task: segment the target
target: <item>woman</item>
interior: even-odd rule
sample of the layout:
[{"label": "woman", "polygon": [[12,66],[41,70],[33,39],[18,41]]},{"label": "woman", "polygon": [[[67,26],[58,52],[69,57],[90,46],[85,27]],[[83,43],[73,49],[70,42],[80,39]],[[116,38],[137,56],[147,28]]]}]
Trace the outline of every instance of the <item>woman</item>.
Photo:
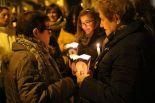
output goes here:
[{"label": "woman", "polygon": [[98,42],[101,45],[104,38],[105,38],[105,34],[103,29],[100,28],[100,19],[98,13],[96,12],[92,9],[85,9],[81,11],[78,18],[77,31],[77,42],[80,44],[78,49],[79,54],[87,54],[91,55],[91,61],[92,59],[91,63],[93,67],[93,65],[95,60],[98,56],[99,54],[97,52],[97,48],[96,46]]},{"label": "woman", "polygon": [[46,9],[46,13],[50,20],[50,25],[54,33],[54,35],[57,41],[57,39],[58,39],[61,28],[64,27],[64,26],[66,22],[66,21],[63,16],[62,12],[60,8],[57,4],[52,4]]},{"label": "woman", "polygon": [[57,65],[53,58],[53,57],[50,56],[49,49],[49,42],[51,33],[51,29],[49,27],[49,20],[47,16],[39,12],[27,12],[22,15],[19,19],[17,23],[17,29],[19,34],[23,34],[24,36],[25,37],[18,38],[14,44],[13,45],[13,53],[10,59],[8,69],[5,80],[5,87],[7,99],[7,103],[49,103],[54,102],[59,103],[66,102],[72,94],[74,88],[74,84],[71,78],[67,77],[66,78],[62,78]]},{"label": "woman", "polygon": [[[80,88],[80,94],[83,99],[87,101],[98,103],[153,103],[155,90],[154,89],[154,85],[153,81],[155,81],[154,76],[155,60],[155,42],[144,26],[143,22],[134,20],[135,15],[133,6],[129,0],[98,0],[97,3],[97,7],[96,7],[99,12],[101,20],[101,26],[103,26],[105,30],[106,34],[108,40],[103,49],[103,51],[96,62],[97,77],[92,77],[86,72],[85,72],[87,68],[83,68],[83,71],[81,71],[77,68],[72,68],[77,70],[76,72],[77,80],[79,84]],[[78,64],[72,66],[78,67]]]},{"label": "woman", "polygon": [[46,15],[48,16],[50,21],[49,23],[50,27],[52,30],[52,34],[50,38],[50,47],[51,45],[53,49],[53,53],[52,53],[54,58],[56,61],[60,69],[60,72],[63,74],[66,68],[65,63],[63,59],[62,54],[58,43],[58,39],[62,26],[63,28],[66,22],[64,18],[63,17],[62,11],[61,11],[60,7],[56,4],[52,4],[48,7],[47,7],[46,11]]}]

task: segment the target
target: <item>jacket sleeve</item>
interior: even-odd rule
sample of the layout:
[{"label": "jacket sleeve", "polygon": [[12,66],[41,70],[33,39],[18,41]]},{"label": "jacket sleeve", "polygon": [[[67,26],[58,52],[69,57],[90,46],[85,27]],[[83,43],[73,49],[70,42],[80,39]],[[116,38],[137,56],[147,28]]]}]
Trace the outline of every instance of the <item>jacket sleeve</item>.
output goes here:
[{"label": "jacket sleeve", "polygon": [[[134,86],[136,82],[136,80],[139,75],[138,73],[140,73],[138,69],[140,65],[139,66],[139,61],[140,57],[138,51],[133,50],[131,51],[125,50],[125,53],[122,49],[123,52],[118,55],[112,63],[107,62],[111,58],[107,55],[111,55],[113,58],[112,54],[105,55],[105,56],[101,61],[99,65],[98,76],[99,74],[98,79],[90,78],[92,77],[87,77],[83,82],[80,89],[80,95],[84,98],[91,101],[98,103],[128,103],[131,99],[130,97],[133,92]],[[112,68],[107,70],[106,69],[106,68]],[[111,59],[110,61],[112,61]]]},{"label": "jacket sleeve", "polygon": [[44,80],[42,75],[40,75],[39,70],[38,70],[36,61],[30,56],[22,56],[24,57],[20,58],[21,60],[17,68],[17,80],[18,90],[20,98],[23,103],[38,103],[61,102],[61,100],[63,101],[70,97],[72,95],[74,88],[74,84],[71,78],[65,78],[61,79],[58,81],[54,83],[48,83]]}]

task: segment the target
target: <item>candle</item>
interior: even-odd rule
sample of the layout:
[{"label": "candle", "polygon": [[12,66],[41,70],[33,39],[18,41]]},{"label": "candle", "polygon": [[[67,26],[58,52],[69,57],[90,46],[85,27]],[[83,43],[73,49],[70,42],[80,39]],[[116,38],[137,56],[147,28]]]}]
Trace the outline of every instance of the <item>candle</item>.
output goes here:
[{"label": "candle", "polygon": [[97,47],[97,51],[99,57],[100,54],[100,44],[98,42],[97,45],[96,44]]}]

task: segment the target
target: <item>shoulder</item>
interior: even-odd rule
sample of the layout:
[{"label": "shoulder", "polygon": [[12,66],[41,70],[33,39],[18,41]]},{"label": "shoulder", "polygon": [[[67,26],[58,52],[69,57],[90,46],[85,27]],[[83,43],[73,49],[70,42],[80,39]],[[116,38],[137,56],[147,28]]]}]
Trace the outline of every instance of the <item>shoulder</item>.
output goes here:
[{"label": "shoulder", "polygon": [[20,65],[24,64],[31,63],[35,62],[36,60],[35,56],[30,52],[28,51],[15,51],[17,52],[13,52],[12,55],[11,59],[10,60],[10,64],[13,65]]}]

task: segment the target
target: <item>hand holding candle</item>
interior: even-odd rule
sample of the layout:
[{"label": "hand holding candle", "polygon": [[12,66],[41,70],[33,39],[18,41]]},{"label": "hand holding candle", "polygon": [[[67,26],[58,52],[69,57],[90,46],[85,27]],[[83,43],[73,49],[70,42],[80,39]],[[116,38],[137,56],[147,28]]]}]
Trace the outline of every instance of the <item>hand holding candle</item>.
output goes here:
[{"label": "hand holding candle", "polygon": [[74,63],[74,67],[72,64],[71,66],[73,75],[74,74],[76,73],[73,71],[77,70],[75,71],[78,72],[81,74],[87,74],[89,70],[91,56],[89,55],[84,54],[80,55],[77,55],[73,54],[71,55],[70,56],[70,63],[71,61],[73,65]]}]

